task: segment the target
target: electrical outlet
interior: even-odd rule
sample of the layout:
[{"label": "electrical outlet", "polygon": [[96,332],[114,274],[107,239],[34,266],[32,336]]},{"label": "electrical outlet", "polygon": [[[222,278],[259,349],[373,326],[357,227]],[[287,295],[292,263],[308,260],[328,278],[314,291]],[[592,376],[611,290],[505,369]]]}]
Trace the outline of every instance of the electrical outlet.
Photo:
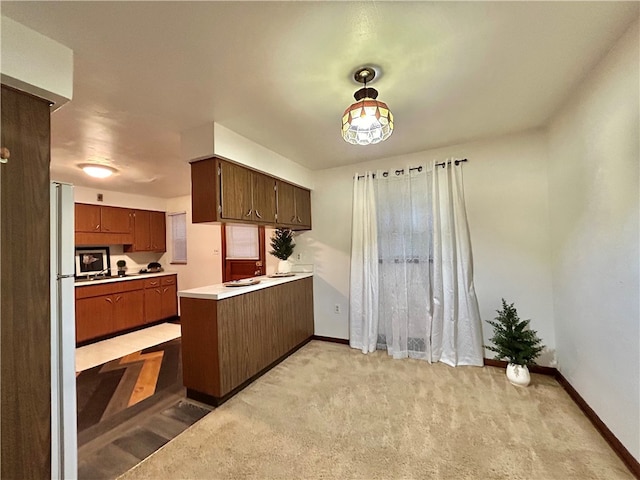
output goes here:
[{"label": "electrical outlet", "polygon": [[97,201],[102,202],[103,200],[103,194],[101,193],[97,193]]},{"label": "electrical outlet", "polygon": [[297,253],[296,256],[296,260],[299,261],[302,259],[302,255],[301,253]]},{"label": "electrical outlet", "polygon": [[341,312],[340,306],[339,304],[335,304],[334,311],[335,314],[340,314]]}]

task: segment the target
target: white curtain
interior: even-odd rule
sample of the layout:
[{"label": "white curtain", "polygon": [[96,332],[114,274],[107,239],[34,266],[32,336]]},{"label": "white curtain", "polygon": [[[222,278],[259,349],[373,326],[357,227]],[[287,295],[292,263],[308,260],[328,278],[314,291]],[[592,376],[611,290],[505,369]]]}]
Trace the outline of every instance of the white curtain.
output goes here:
[{"label": "white curtain", "polygon": [[402,170],[376,173],[375,178],[369,173],[359,180],[355,177],[354,184],[351,277],[350,344],[366,353],[374,350],[376,332],[378,338],[377,347],[384,348],[395,358],[410,357],[443,362],[449,365],[483,365],[481,323],[473,282],[471,247],[465,209],[461,166],[436,167],[434,162],[428,172],[425,166],[420,171],[406,167]]},{"label": "white curtain", "polygon": [[374,188],[374,178],[372,172],[367,172],[363,176],[355,175],[353,188],[351,265],[350,278],[350,347],[361,349],[363,353],[369,353],[376,349],[378,326],[378,250],[375,195]]},{"label": "white curtain", "polygon": [[453,163],[445,168],[436,166],[434,161],[432,168],[433,230],[433,273],[431,344],[432,348],[431,356],[433,361],[440,361],[452,366],[461,365],[483,365],[482,327],[473,279],[472,251],[467,220],[463,188],[462,167]]},{"label": "white curtain", "polygon": [[431,255],[431,202],[426,169],[412,170],[407,167],[400,172],[390,171],[386,177],[379,171],[376,176],[376,191],[379,261],[379,345],[395,358],[412,357],[430,360],[430,273],[429,262]]}]

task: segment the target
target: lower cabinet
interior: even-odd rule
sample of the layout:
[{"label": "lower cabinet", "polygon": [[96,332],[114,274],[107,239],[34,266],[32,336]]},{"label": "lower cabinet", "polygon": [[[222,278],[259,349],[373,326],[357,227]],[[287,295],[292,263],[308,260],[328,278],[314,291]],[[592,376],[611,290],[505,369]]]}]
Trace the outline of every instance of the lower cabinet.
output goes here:
[{"label": "lower cabinet", "polygon": [[76,287],[76,343],[81,343],[138,327],[145,324],[177,316],[177,275],[167,275],[141,280],[130,280],[101,284]]},{"label": "lower cabinet", "polygon": [[146,280],[144,292],[145,318],[145,323],[150,323],[167,318],[176,317],[178,312],[177,305],[177,278],[174,274],[170,276],[160,277]]}]

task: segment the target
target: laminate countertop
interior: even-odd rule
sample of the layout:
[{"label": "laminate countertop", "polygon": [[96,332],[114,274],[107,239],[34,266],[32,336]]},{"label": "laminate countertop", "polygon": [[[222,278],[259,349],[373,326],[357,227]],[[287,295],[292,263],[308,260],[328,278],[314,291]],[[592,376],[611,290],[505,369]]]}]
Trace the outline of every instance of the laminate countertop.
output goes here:
[{"label": "laminate countertop", "polygon": [[178,297],[215,300],[219,300],[256,291],[262,289],[271,287],[306,278],[313,276],[313,273],[295,273],[295,275],[287,277],[276,277],[272,278],[265,276],[254,277],[255,280],[260,280],[257,284],[238,287],[227,287],[224,283],[184,290],[178,292]]},{"label": "laminate countertop", "polygon": [[124,277],[112,276],[114,277],[101,278],[94,280],[76,280],[74,285],[77,287],[117,282],[151,278],[176,274],[178,272],[164,271],[163,272],[151,273],[136,273],[128,274]]}]

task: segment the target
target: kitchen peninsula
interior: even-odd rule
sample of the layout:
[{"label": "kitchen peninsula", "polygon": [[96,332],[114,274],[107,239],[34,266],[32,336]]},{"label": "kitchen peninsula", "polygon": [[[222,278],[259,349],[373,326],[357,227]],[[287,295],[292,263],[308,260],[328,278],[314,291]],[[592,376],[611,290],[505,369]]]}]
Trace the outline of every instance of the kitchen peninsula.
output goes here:
[{"label": "kitchen peninsula", "polygon": [[179,291],[182,333],[183,380],[188,397],[218,406],[254,379],[310,340],[314,331],[313,306],[313,277],[311,273],[299,273],[291,277],[271,278],[264,276],[255,278],[261,282],[254,285],[231,288],[221,284]]}]

